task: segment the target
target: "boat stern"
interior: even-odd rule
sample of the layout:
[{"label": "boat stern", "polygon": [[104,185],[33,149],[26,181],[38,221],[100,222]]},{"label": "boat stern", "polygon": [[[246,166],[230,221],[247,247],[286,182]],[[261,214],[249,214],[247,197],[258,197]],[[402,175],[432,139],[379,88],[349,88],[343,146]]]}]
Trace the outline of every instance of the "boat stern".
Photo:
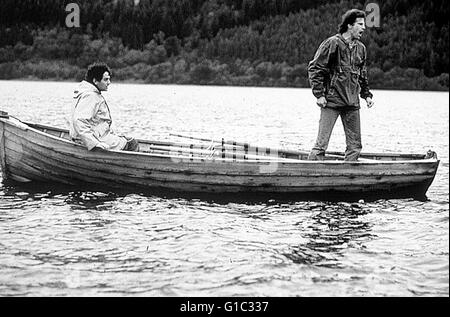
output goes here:
[{"label": "boat stern", "polygon": [[2,179],[6,181],[7,175],[6,171],[7,171],[5,151],[5,136],[4,138],[5,130],[5,120],[9,120],[9,116],[7,112],[1,111],[0,112],[0,164],[2,175]]}]

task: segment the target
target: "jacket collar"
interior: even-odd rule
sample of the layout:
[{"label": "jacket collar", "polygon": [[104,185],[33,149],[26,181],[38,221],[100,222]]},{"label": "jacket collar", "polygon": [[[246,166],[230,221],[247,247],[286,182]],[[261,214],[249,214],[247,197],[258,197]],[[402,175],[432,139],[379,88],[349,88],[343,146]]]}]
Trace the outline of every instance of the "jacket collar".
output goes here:
[{"label": "jacket collar", "polygon": [[98,94],[101,94],[100,90],[93,84],[84,80],[81,82],[80,82],[74,92],[74,98],[78,98],[81,94],[89,92],[94,92]]},{"label": "jacket collar", "polygon": [[341,40],[347,47],[351,48],[355,47],[358,43],[358,40],[355,40],[351,42],[349,42],[344,38],[342,34],[339,33],[335,36],[337,36],[337,38]]}]

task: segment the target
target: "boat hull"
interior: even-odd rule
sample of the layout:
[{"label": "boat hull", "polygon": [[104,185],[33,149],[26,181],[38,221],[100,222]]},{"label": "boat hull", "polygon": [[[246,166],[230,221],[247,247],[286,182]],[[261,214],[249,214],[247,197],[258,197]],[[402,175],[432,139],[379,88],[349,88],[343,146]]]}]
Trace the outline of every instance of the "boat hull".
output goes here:
[{"label": "boat hull", "polygon": [[160,189],[179,192],[262,194],[296,194],[343,195],[348,194],[353,196],[361,194],[386,193],[392,196],[424,196],[435,176],[439,161],[434,159],[368,162],[364,161],[358,162],[329,161],[317,162],[306,161],[288,162],[221,159],[197,159],[186,156],[182,157],[118,151],[87,150],[82,146],[9,119],[0,119],[0,160],[2,167],[3,179],[21,182],[36,182],[59,183],[69,185],[93,185],[124,189],[135,187]]}]

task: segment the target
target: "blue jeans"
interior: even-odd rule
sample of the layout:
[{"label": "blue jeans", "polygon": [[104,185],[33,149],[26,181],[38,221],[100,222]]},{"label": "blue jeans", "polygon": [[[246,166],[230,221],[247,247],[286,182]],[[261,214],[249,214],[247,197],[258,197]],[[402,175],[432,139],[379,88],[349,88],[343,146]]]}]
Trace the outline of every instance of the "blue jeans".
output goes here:
[{"label": "blue jeans", "polygon": [[321,109],[321,113],[319,125],[319,130],[317,140],[308,158],[310,160],[323,160],[324,158],[334,126],[338,117],[341,116],[346,138],[346,142],[345,161],[356,161],[359,157],[362,148],[359,109],[338,109],[325,107]]}]

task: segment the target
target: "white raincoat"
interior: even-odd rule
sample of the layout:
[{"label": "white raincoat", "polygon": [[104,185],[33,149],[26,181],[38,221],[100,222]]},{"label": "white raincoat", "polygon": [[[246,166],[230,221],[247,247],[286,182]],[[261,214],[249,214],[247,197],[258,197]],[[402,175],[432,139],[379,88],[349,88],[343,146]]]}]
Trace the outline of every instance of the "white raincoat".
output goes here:
[{"label": "white raincoat", "polygon": [[72,111],[70,126],[70,135],[73,140],[80,142],[86,146],[88,150],[92,150],[95,146],[101,145],[110,150],[120,150],[124,148],[127,142],[125,136],[115,134],[111,129],[112,121],[108,105],[98,89],[92,84],[86,81],[82,81],[74,92],[74,98],[77,100]]}]

